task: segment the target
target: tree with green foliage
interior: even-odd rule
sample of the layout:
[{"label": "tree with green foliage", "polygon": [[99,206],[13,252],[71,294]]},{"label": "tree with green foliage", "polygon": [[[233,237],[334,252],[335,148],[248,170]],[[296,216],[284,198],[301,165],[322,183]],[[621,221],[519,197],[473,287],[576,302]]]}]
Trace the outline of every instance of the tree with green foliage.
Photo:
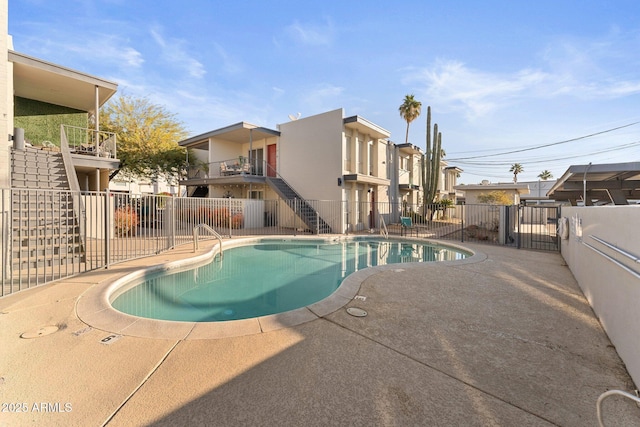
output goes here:
[{"label": "tree with green foliage", "polygon": [[187,136],[187,132],[182,123],[177,120],[175,114],[170,113],[164,107],[151,103],[147,98],[135,98],[128,96],[120,96],[103,107],[100,112],[100,126],[102,130],[117,133],[117,156],[121,163],[120,169],[111,175],[112,179],[118,172],[135,177],[157,178],[161,176],[171,182],[180,177],[184,172],[186,164],[186,149],[179,146],[178,142]]},{"label": "tree with green foliage", "polygon": [[551,172],[547,170],[543,170],[537,177],[545,181],[549,179],[553,178],[553,176]]},{"label": "tree with green foliage", "polygon": [[407,123],[405,143],[408,143],[409,127],[410,123],[414,120],[420,115],[421,111],[421,102],[416,100],[413,94],[405,96],[403,103],[399,108],[400,115]]},{"label": "tree with green foliage", "polygon": [[512,165],[509,171],[513,173],[514,175],[513,182],[516,183],[517,183],[517,176],[518,174],[523,172],[524,170],[523,166],[521,164],[517,163],[516,163]]},{"label": "tree with green foliage", "polygon": [[504,191],[495,190],[488,193],[482,193],[478,195],[477,199],[479,203],[497,205],[512,205],[513,201],[511,197]]}]

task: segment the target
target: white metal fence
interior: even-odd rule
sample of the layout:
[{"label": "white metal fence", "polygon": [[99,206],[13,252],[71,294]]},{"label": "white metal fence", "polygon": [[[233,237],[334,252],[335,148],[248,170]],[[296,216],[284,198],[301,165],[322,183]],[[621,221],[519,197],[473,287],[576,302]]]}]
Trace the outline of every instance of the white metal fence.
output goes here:
[{"label": "white metal fence", "polygon": [[[226,238],[251,235],[282,235],[371,232],[378,232],[384,222],[388,234],[497,244],[538,249],[557,250],[556,224],[557,209],[530,211],[528,207],[483,205],[467,205],[449,206],[441,205],[413,206],[405,204],[334,201],[183,198],[158,195],[133,196],[121,193],[15,189],[1,190],[0,251],[2,257],[1,296],[88,271],[108,267],[113,264],[158,253],[192,241],[194,226],[205,223]],[[544,242],[544,246],[536,247],[537,242]]]}]

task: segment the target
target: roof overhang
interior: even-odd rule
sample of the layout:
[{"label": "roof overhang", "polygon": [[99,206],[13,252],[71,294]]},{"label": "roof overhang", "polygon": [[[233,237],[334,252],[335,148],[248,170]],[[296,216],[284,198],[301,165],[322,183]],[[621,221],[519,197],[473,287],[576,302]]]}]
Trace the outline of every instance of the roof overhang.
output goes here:
[{"label": "roof overhang", "polygon": [[9,49],[8,54],[9,61],[13,63],[13,77],[14,95],[20,97],[93,113],[96,108],[96,88],[98,88],[98,106],[102,106],[117,92],[117,84],[109,81],[16,52]]},{"label": "roof overhang", "polygon": [[241,122],[229,126],[208,132],[180,141],[179,145],[191,148],[204,149],[210,148],[208,144],[210,139],[218,139],[240,144],[263,139],[281,136],[279,131],[257,126],[245,122]]},{"label": "roof overhang", "polygon": [[453,171],[458,173],[462,173],[464,170],[456,166],[448,166],[444,168],[444,170],[449,171]]},{"label": "roof overhang", "polygon": [[353,182],[371,184],[375,185],[390,186],[390,180],[373,176],[361,174],[348,174],[343,176],[343,180],[346,182],[350,181]]},{"label": "roof overhang", "polygon": [[573,205],[575,201],[584,199],[586,189],[586,205],[592,205],[593,201],[600,202],[606,201],[618,205],[628,204],[628,200],[640,200],[640,162],[606,164],[572,165],[546,194],[557,201],[570,201]]},{"label": "roof overhang", "polygon": [[496,183],[498,184],[462,185],[457,185],[453,187],[455,190],[464,191],[513,191],[519,194],[525,194],[525,195],[530,193],[530,189],[528,184],[506,183]]},{"label": "roof overhang", "polygon": [[348,128],[356,130],[363,134],[367,134],[374,138],[379,139],[384,139],[390,137],[390,132],[383,128],[367,120],[362,117],[356,115],[349,117],[343,119],[344,125]]},{"label": "roof overhang", "polygon": [[410,143],[406,143],[402,144],[396,144],[396,145],[400,151],[401,152],[407,154],[418,154],[418,155],[422,154],[422,152],[421,148]]}]

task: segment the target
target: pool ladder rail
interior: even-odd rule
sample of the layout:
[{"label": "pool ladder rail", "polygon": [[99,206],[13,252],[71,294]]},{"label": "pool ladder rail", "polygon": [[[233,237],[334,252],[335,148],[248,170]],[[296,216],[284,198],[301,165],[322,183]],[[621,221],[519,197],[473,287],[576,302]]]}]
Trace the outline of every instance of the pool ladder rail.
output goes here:
[{"label": "pool ladder rail", "polygon": [[217,238],[219,242],[219,250],[218,255],[219,253],[221,261],[223,257],[222,240],[222,236],[218,233],[210,226],[204,223],[200,223],[193,228],[194,253],[199,249],[199,229],[202,228],[210,232],[213,236]]},{"label": "pool ladder rail", "polygon": [[381,215],[378,217],[380,218],[380,222],[382,226],[380,228],[380,234],[386,239],[390,238],[389,237],[389,235],[387,227],[383,216]]}]

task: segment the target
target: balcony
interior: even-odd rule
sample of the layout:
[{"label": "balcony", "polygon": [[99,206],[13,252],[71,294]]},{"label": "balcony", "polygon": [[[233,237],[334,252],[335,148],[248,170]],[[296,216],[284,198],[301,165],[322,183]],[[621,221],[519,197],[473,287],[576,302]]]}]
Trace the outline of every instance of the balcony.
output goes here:
[{"label": "balcony", "polygon": [[104,158],[117,158],[116,144],[117,138],[115,133],[66,125],[62,125],[62,139],[66,141],[71,154],[85,155]]},{"label": "balcony", "polygon": [[189,186],[200,185],[235,183],[265,182],[265,178],[268,176],[276,177],[276,171],[265,161],[260,161],[241,156],[236,158],[213,162],[194,165],[189,165],[187,175],[187,179],[180,182],[180,184]]}]

